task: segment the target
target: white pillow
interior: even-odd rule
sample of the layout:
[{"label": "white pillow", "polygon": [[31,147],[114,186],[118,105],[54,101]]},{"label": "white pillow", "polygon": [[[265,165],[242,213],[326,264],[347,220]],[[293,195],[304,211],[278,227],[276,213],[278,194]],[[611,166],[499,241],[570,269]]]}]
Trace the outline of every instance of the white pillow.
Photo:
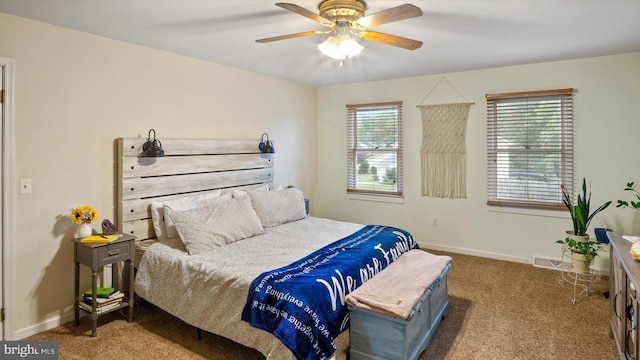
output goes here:
[{"label": "white pillow", "polygon": [[264,184],[259,187],[248,191],[242,190],[232,190],[232,193],[234,197],[238,197],[241,196],[246,195],[251,192],[262,191],[269,191],[269,188],[267,184]]},{"label": "white pillow", "polygon": [[265,227],[271,227],[305,218],[306,216],[304,197],[302,191],[295,188],[289,188],[282,190],[248,192],[251,198],[251,202],[254,209],[264,228]]},{"label": "white pillow", "polygon": [[222,201],[216,201],[202,202],[200,207],[181,211],[175,210],[170,206],[164,206],[165,214],[174,224],[190,255],[201,253],[233,242],[264,233],[264,229],[251,205],[251,199],[246,195]]},{"label": "white pillow", "polygon": [[194,206],[193,203],[202,200],[215,199],[221,196],[221,189],[216,190],[216,191],[198,195],[190,195],[162,202],[152,202],[150,206],[154,231],[156,236],[159,241],[165,241],[169,238],[174,237],[178,237],[178,235],[174,228],[170,229],[168,235],[164,217],[163,205],[169,204],[177,208],[181,208],[185,210]]},{"label": "white pillow", "polygon": [[[190,202],[173,204],[169,203],[168,205],[172,207],[173,210],[188,210],[195,209],[212,204],[219,202],[223,202],[231,199],[233,195],[229,194],[224,194],[214,198],[210,198],[195,200]],[[168,239],[175,238],[179,238],[179,234],[171,218],[165,216],[165,221],[166,235]],[[166,202],[163,207],[166,212],[167,206]]]}]

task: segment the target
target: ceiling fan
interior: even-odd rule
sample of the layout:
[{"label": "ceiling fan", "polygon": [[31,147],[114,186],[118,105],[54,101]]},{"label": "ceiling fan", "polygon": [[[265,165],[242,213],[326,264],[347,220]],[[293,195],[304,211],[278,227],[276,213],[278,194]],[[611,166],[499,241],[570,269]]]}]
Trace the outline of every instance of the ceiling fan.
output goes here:
[{"label": "ceiling fan", "polygon": [[303,16],[331,29],[325,30],[309,31],[267,38],[256,40],[257,43],[264,43],[306,36],[331,34],[326,41],[319,45],[320,50],[327,55],[336,59],[343,60],[358,54],[364,48],[355,41],[351,35],[357,36],[362,39],[381,43],[414,51],[422,46],[422,42],[402,37],[369,30],[369,28],[380,25],[420,16],[423,14],[420,8],[410,4],[404,4],[366,16],[365,11],[367,6],[365,0],[324,0],[318,4],[319,15],[295,4],[287,3],[276,3],[275,5]]}]

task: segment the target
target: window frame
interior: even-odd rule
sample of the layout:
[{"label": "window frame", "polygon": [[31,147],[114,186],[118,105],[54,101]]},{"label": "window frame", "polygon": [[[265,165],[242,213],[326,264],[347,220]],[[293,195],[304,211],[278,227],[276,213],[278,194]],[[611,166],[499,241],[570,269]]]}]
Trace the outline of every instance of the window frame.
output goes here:
[{"label": "window frame", "polygon": [[[510,207],[529,209],[558,210],[567,210],[562,201],[562,190],[560,184],[564,186],[569,193],[573,193],[574,173],[574,144],[573,129],[574,125],[573,108],[573,96],[575,92],[573,88],[533,91],[493,94],[486,94],[487,104],[487,205],[491,206]],[[498,142],[499,111],[497,107],[498,103],[521,101],[527,104],[539,102],[553,98],[558,102],[558,108],[560,115],[549,115],[547,119],[547,125],[559,122],[560,135],[558,141],[553,145],[558,145],[559,149],[545,148],[532,148],[525,146],[521,149],[500,149]],[[557,202],[531,200],[531,195],[537,190],[525,190],[526,199],[517,200],[504,198],[499,196],[498,153],[517,154],[558,154],[558,159],[559,171],[560,183],[557,189],[557,194],[545,191],[544,195],[557,195]],[[520,106],[519,111],[525,110],[526,106]],[[514,128],[518,125],[508,125]]]},{"label": "window frame", "polygon": [[[368,195],[382,197],[403,197],[403,156],[402,109],[403,101],[360,104],[347,104],[347,148],[348,152],[347,159],[348,166],[347,167],[348,174],[347,193],[351,195]],[[393,149],[368,148],[358,147],[357,116],[357,112],[363,112],[381,110],[387,108],[395,108],[397,111],[397,117],[395,120],[395,126],[397,126],[397,147]],[[358,173],[357,156],[357,152],[388,152],[396,154],[396,171],[395,175],[396,187],[396,191],[373,190],[357,189],[357,177]]]}]

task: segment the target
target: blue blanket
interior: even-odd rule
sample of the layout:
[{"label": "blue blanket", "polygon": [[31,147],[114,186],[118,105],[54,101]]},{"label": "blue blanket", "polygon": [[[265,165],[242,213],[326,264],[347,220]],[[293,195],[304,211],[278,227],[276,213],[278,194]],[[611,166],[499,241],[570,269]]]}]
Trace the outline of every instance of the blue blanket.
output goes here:
[{"label": "blue blanket", "polygon": [[419,248],[412,236],[408,232],[396,228],[377,225],[367,225],[362,229],[315,252],[287,266],[263,273],[252,282],[242,316],[242,320],[247,321],[254,327],[271,332],[300,359],[326,359],[336,350],[335,338],[349,326],[349,313],[344,301],[347,295],[386,267],[404,253],[412,249]]}]

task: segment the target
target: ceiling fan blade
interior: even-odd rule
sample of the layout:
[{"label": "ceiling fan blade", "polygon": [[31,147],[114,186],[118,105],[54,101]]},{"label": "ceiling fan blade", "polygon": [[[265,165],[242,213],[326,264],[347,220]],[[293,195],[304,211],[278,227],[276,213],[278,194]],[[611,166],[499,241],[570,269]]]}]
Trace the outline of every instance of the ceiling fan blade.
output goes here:
[{"label": "ceiling fan blade", "polygon": [[364,30],[359,32],[358,31],[358,36],[362,39],[381,43],[406,49],[410,50],[414,50],[419,48],[423,45],[421,41],[414,40],[393,35],[386,34],[378,32]]},{"label": "ceiling fan blade", "polygon": [[264,43],[282,40],[300,37],[325,34],[327,32],[325,31],[306,31],[308,32],[304,32],[291,34],[279,36],[267,38],[256,40],[257,43]]},{"label": "ceiling fan blade", "polygon": [[372,14],[359,19],[355,22],[357,26],[363,28],[368,28],[388,23],[407,19],[423,15],[421,9],[411,4],[404,4],[399,6],[398,6]]},{"label": "ceiling fan blade", "polygon": [[316,22],[326,26],[332,26],[335,24],[330,20],[318,15],[311,11],[299,6],[295,4],[287,3],[276,3],[275,5],[298,14],[306,17]]}]

